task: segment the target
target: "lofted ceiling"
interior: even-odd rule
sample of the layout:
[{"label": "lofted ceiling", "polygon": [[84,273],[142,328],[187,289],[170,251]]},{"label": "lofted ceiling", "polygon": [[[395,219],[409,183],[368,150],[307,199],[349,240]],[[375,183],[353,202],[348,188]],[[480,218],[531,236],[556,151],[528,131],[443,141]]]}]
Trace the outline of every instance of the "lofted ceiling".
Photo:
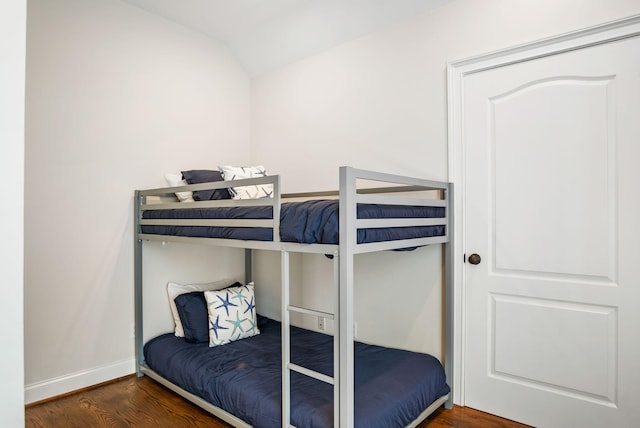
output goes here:
[{"label": "lofted ceiling", "polygon": [[204,33],[224,43],[233,52],[250,76],[259,75],[348,41],[434,8],[453,0],[161,0],[122,0],[127,3]]}]

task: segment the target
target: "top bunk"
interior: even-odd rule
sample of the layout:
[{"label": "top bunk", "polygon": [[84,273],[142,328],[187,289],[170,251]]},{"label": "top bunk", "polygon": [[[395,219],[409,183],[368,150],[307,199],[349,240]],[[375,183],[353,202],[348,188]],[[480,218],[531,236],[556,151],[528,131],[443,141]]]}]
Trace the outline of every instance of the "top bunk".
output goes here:
[{"label": "top bunk", "polygon": [[[135,215],[137,239],[173,242],[183,242],[232,247],[330,254],[347,251],[354,254],[388,250],[404,250],[432,244],[449,242],[450,218],[450,183],[441,182],[344,167],[340,167],[339,190],[335,191],[283,194],[281,190],[281,177],[277,175],[233,180],[228,171],[222,181],[213,181],[187,185],[135,191]],[[180,202],[176,196],[185,194],[179,192],[193,192],[195,201]]]}]

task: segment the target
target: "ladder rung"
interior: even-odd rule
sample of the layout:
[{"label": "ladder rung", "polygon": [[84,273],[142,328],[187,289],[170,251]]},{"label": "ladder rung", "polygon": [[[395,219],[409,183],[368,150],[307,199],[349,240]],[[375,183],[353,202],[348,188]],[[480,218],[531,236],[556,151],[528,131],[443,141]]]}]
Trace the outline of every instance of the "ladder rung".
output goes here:
[{"label": "ladder rung", "polygon": [[315,371],[308,369],[292,363],[289,363],[287,367],[292,370],[305,375],[316,379],[332,385],[334,384],[334,379],[331,377]]},{"label": "ladder rung", "polygon": [[288,311],[301,313],[314,316],[317,316],[333,320],[334,318],[334,314],[304,308],[291,305],[290,304],[287,308]]}]

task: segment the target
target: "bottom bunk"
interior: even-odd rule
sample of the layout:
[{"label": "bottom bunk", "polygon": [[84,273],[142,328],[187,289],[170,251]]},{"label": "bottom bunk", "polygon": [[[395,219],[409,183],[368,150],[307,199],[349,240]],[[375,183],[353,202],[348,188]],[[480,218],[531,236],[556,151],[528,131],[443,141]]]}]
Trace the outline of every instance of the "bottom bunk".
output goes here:
[{"label": "bottom bunk", "polygon": [[[195,396],[254,427],[281,427],[281,363],[281,323],[258,316],[260,334],[219,346],[209,347],[207,343],[191,343],[168,332],[149,341],[144,348],[146,363],[152,374],[186,392],[185,396]],[[406,427],[420,421],[447,399],[449,391],[443,368],[435,357],[425,354],[355,342],[355,427]],[[291,424],[297,427],[333,427],[333,386],[295,372],[291,376]],[[291,362],[330,376],[333,376],[333,337],[291,326]]]}]

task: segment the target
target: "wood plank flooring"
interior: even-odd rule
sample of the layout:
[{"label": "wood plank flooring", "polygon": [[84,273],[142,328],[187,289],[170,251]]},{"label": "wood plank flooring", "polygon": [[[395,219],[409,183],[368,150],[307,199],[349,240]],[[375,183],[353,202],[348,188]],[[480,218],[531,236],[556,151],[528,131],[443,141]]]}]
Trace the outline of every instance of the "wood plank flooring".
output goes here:
[{"label": "wood plank flooring", "polygon": [[[25,418],[27,428],[87,428],[114,427],[191,428],[195,427],[226,428],[231,426],[196,406],[147,377],[138,378],[132,375],[97,387],[70,394],[53,400],[27,406]],[[470,409],[456,406],[451,410],[439,409],[418,427],[420,428],[523,428],[527,426]]]}]

